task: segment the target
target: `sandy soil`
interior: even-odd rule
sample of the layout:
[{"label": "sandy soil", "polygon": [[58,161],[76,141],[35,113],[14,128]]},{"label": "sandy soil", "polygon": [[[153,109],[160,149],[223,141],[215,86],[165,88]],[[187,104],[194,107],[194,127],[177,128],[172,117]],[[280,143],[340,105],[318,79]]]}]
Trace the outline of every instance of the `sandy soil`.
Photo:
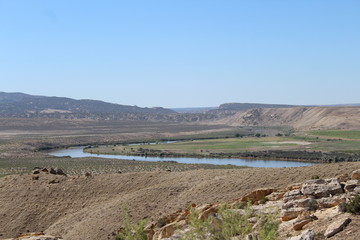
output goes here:
[{"label": "sandy soil", "polygon": [[[155,219],[185,207],[192,203],[199,204],[233,200],[256,188],[265,187],[284,187],[291,183],[301,182],[310,179],[314,175],[321,177],[332,177],[344,173],[350,173],[354,170],[360,168],[360,163],[338,163],[333,164],[296,168],[267,169],[253,168],[234,170],[198,170],[183,172],[149,172],[103,175],[88,177],[68,177],[46,174],[42,174],[39,180],[32,180],[31,175],[16,175],[0,178],[0,238],[13,237],[20,233],[41,231],[50,234],[73,240],[79,239],[113,239],[112,232],[120,227],[123,219],[123,207],[129,208],[131,216],[135,221],[147,217]],[[359,225],[359,220],[354,219],[346,233],[346,238],[340,234],[338,239],[356,239],[358,232],[355,227]],[[49,183],[54,180],[59,183]]]}]

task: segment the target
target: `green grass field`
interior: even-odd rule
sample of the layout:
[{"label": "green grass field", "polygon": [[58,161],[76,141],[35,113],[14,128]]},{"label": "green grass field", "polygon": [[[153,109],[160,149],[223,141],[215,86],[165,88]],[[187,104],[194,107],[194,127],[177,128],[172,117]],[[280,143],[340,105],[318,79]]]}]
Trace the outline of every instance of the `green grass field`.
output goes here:
[{"label": "green grass field", "polygon": [[[309,136],[269,137],[257,137],[235,138],[210,139],[204,140],[182,141],[173,143],[132,145],[124,145],[100,146],[86,150],[87,152],[107,154],[122,154],[129,155],[137,153],[144,149],[152,151],[180,154],[190,154],[207,155],[211,153],[234,153],[248,151],[281,150],[301,150],[314,151],[335,152],[360,153],[360,142],[356,139],[345,138],[343,139],[330,139],[320,138],[316,136],[308,135]],[[345,132],[342,136],[348,136]],[[341,135],[337,132],[337,136]]]},{"label": "green grass field", "polygon": [[316,131],[311,131],[307,133],[314,136],[333,138],[346,139],[360,139],[360,130],[349,130],[345,131],[341,130],[320,130]]}]

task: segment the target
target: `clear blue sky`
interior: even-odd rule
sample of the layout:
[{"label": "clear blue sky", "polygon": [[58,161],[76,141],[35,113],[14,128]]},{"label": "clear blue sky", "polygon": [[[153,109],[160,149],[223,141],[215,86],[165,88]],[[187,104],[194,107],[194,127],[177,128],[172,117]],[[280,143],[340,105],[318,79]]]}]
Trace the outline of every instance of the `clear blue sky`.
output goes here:
[{"label": "clear blue sky", "polygon": [[80,0],[0,0],[0,91],[11,92],[21,92],[38,95],[71,97],[77,99],[96,99],[123,104],[143,106],[184,107],[215,106],[227,102],[245,102],[299,104],[327,104],[360,102],[360,0],[300,0],[296,1],[284,0],[233,0],[143,0],[110,0],[102,1]]}]

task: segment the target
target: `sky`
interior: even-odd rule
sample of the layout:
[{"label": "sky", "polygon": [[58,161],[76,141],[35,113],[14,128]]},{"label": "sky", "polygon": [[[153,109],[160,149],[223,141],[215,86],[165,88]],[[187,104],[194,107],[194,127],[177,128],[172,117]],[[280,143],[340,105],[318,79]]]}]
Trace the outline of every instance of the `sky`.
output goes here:
[{"label": "sky", "polygon": [[169,0],[108,0],[104,1],[78,0],[0,0],[0,92],[20,92],[37,95],[68,97],[78,99],[95,99],[115,103],[145,107],[200,107],[217,106],[223,103],[236,102],[268,103],[310,105],[360,103],[360,0],[300,0],[296,1],[282,0]]}]

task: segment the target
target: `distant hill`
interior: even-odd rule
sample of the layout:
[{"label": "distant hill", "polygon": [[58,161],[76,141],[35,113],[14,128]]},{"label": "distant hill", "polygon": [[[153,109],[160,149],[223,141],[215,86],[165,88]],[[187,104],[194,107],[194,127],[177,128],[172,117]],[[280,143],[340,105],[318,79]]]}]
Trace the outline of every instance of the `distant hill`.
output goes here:
[{"label": "distant hill", "polygon": [[354,106],[350,107],[346,106],[343,107],[336,106],[332,107],[306,107],[284,108],[273,108],[251,109],[244,111],[240,111],[233,115],[225,117],[217,122],[217,123],[235,126],[290,126],[299,129],[307,130],[312,129],[360,129],[360,106]]},{"label": "distant hill", "polygon": [[206,112],[210,110],[215,110],[219,108],[217,107],[193,107],[189,108],[173,108],[171,109],[179,113],[202,113]]},{"label": "distant hill", "polygon": [[64,114],[87,114],[132,113],[142,113],[165,114],[175,113],[175,111],[159,107],[153,108],[142,108],[140,107],[116,104],[95,100],[78,100],[62,97],[53,97],[37,96],[20,93],[10,93],[0,92],[0,116],[16,116],[35,115],[61,113]]},{"label": "distant hill", "polygon": [[275,104],[270,104],[252,103],[224,103],[226,104],[221,104],[218,109],[218,110],[233,111],[242,111],[250,109],[261,108],[285,108],[296,107],[296,105]]}]

